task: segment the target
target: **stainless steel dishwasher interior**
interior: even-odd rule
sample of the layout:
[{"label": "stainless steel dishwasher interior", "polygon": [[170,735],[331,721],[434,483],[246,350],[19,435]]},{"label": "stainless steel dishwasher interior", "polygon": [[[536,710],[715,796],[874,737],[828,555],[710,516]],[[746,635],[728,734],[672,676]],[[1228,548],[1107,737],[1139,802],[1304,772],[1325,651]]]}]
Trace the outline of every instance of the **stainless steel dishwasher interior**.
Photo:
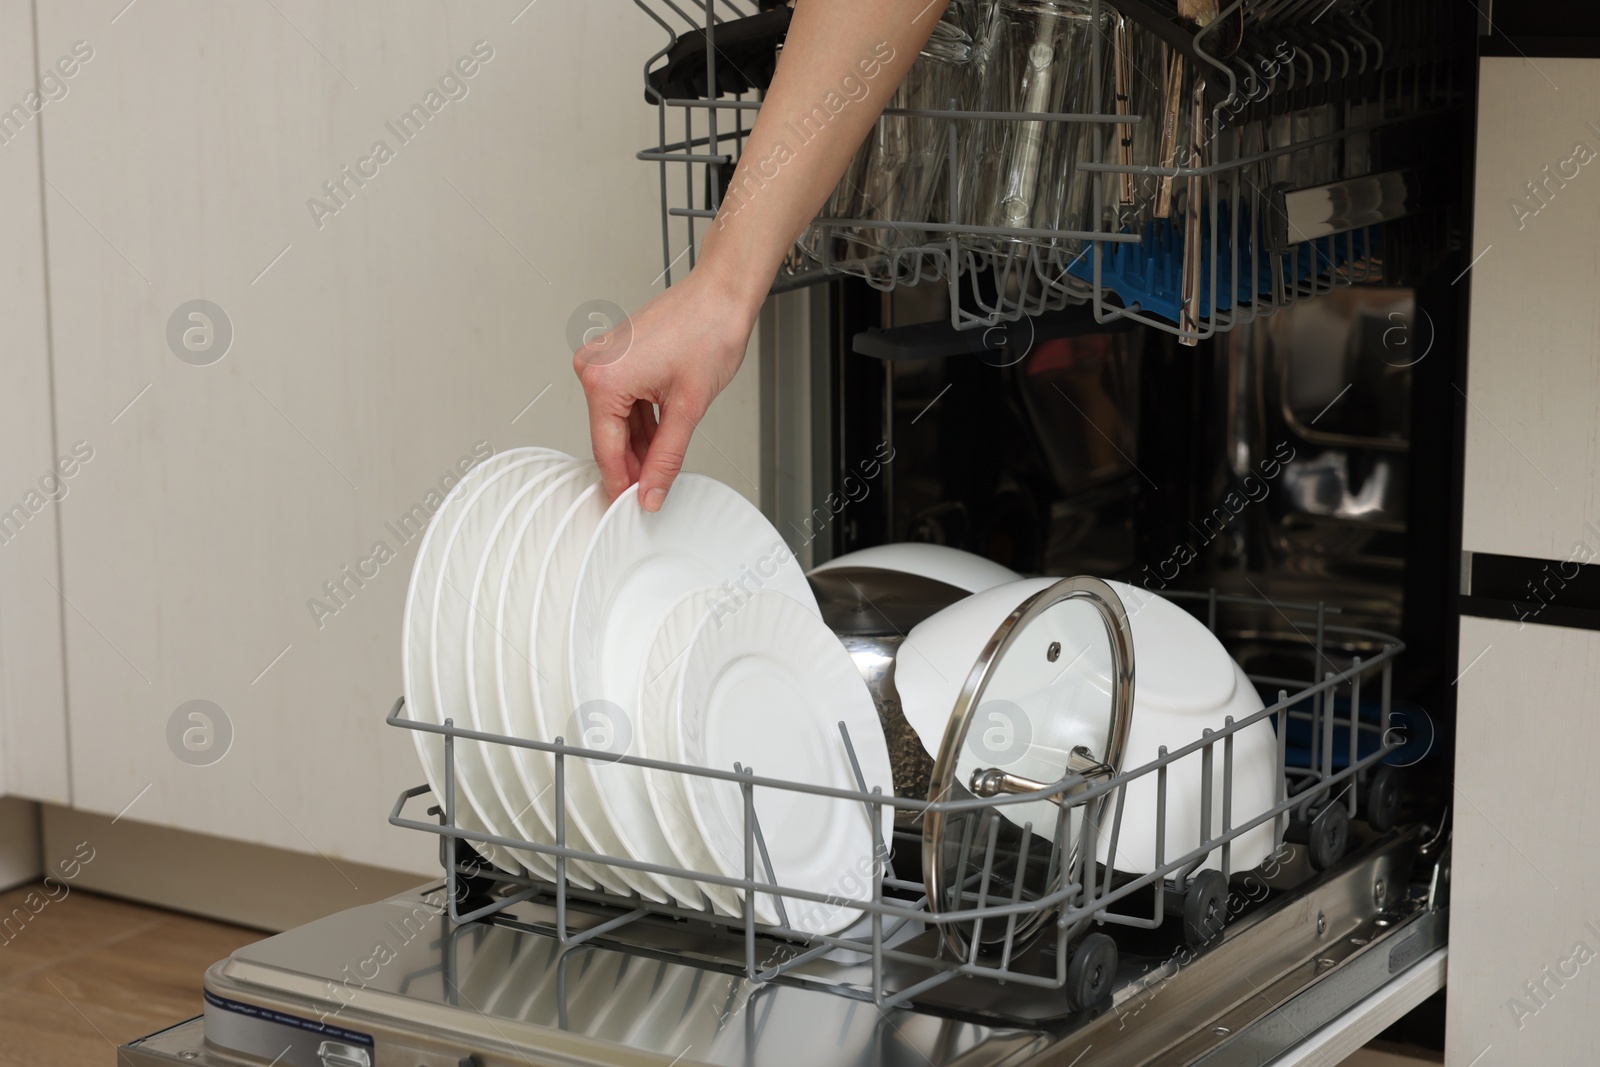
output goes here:
[{"label": "stainless steel dishwasher interior", "polygon": [[[777,983],[753,984],[742,973],[742,944],[696,923],[648,920],[629,925],[627,941],[604,938],[564,951],[550,933],[554,917],[548,904],[523,903],[487,921],[455,927],[442,912],[442,884],[341,913],[242,949],[207,972],[205,1017],[123,1047],[123,1062],[139,1067],[163,1064],[478,1064],[483,1066],[662,1063],[769,1066],[787,1064],[928,1065],[1073,1064],[1092,1046],[1095,1064],[1265,1063],[1441,945],[1445,920],[1440,844],[1412,826],[1364,843],[1347,862],[1318,876],[1291,861],[1273,881],[1290,886],[1230,924],[1220,943],[1197,955],[1159,944],[1125,955],[1114,1000],[1092,1013],[1063,1017],[1051,998],[972,979],[944,989],[934,1003],[880,1011],[860,996],[861,960],[818,960]],[[603,918],[580,910],[572,919],[576,928]]]}]

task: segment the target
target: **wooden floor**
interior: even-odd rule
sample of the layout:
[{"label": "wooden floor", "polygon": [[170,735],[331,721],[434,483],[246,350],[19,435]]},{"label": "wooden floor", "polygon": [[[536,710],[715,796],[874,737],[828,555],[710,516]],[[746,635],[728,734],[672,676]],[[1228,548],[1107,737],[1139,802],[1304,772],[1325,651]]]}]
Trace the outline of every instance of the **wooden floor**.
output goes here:
[{"label": "wooden floor", "polygon": [[0,1067],[86,1067],[116,1064],[115,1046],[200,1013],[203,973],[208,966],[240,946],[262,938],[263,933],[72,890],[62,897],[62,887],[53,883],[54,901],[38,885],[0,893]]}]

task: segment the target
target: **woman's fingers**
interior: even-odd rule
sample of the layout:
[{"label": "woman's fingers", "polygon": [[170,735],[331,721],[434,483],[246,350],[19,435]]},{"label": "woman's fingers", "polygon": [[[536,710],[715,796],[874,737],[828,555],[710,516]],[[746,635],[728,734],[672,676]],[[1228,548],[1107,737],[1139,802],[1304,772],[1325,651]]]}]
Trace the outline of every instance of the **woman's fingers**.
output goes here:
[{"label": "woman's fingers", "polygon": [[638,471],[629,471],[629,460],[633,458],[630,449],[630,433],[629,418],[631,407],[624,413],[618,411],[612,398],[599,389],[587,392],[593,453],[601,474],[603,486],[608,498],[613,499],[635,481]]},{"label": "woman's fingers", "polygon": [[647,455],[639,480],[639,497],[647,511],[658,511],[664,501],[668,490],[680,472],[695,427],[704,409],[688,410],[671,396],[664,396],[660,414],[660,421]]},{"label": "woman's fingers", "polygon": [[743,308],[726,287],[691,274],[689,278],[653,298],[629,320],[631,344],[614,358],[593,358],[598,343],[590,343],[575,356],[574,365],[587,397],[595,457],[607,495],[613,499],[637,481],[640,500],[647,510],[658,511],[683,464],[691,437],[709,405],[732,378],[745,354],[755,310]]},{"label": "woman's fingers", "polygon": [[649,446],[657,431],[657,418],[654,405],[646,399],[636,400],[630,413],[630,450],[632,454],[633,462],[630,466],[636,481],[638,472],[642,468]]}]

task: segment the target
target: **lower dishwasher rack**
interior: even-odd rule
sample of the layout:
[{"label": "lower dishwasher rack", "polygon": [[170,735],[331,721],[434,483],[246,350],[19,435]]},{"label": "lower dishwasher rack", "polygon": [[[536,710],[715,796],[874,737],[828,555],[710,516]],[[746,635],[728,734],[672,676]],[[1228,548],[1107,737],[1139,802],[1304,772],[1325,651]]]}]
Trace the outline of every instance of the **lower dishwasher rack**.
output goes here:
[{"label": "lower dishwasher rack", "polygon": [[[1253,685],[1277,691],[1278,701],[1187,746],[1092,785],[1074,774],[1036,791],[1087,801],[1111,793],[1110,854],[1116,855],[1124,789],[1145,774],[1164,782],[1169,764],[1191,750],[1203,760],[1200,845],[1169,856],[1157,845],[1155,869],[1138,876],[1095,865],[1094,824],[1085,819],[1081,849],[1068,844],[1069,819],[1060,818],[1048,859],[1057,887],[1025,901],[991,881],[997,857],[994,832],[957,909],[930,909],[928,889],[894,865],[919,853],[921,832],[898,827],[860,907],[871,935],[809,935],[755,921],[752,893],[806,899],[807,892],[772,880],[751,796],[756,787],[823,793],[920,819],[936,809],[994,811],[1033,793],[932,802],[795,783],[621,755],[402,719],[403,700],[388,714],[390,724],[440,735],[445,755],[443,793],[425,822],[402,814],[428,787],[402,791],[389,821],[438,836],[444,878],[388,900],[338,913],[239,950],[206,973],[204,1016],[123,1047],[119,1063],[337,1067],[681,1067],[1127,1065],[1337,1063],[1314,1036],[1338,1031],[1345,1046],[1406,998],[1408,1007],[1441,983],[1449,887],[1448,811],[1432,825],[1396,824],[1391,775],[1406,727],[1389,699],[1396,640],[1332,622],[1325,606],[1270,604],[1277,612],[1303,611],[1321,679],[1311,684],[1254,674]],[[557,827],[565,804],[563,765],[572,758],[643,762],[675,774],[725,777],[745,789],[745,878],[722,880],[745,893],[742,917],[577,889],[563,876],[569,860],[640,866],[634,861],[535,842],[472,831],[458,824],[454,748],[461,741],[545,749],[554,759]],[[1277,737],[1278,803],[1248,819],[1230,819],[1232,740],[1239,731],[1270,717]],[[1068,976],[1086,945],[1110,929],[1118,931],[1095,1000],[1069,998]],[[558,868],[555,882],[490,869],[473,850],[483,845],[546,853]],[[953,958],[945,935],[951,923],[988,921],[1007,929],[996,954]],[[1269,862],[1244,871],[1229,863],[1231,842],[1269,821],[1277,848]],[[1214,630],[1219,609],[1251,601],[1214,593],[1189,596]],[[1012,937],[1010,915],[1039,914],[1040,937]],[[1187,912],[1193,899],[1213,901],[1197,940]],[[1308,759],[1290,761],[1288,739],[1297,729],[1310,743]],[[1030,864],[1026,831],[1012,863]],[[1212,832],[1211,803],[1221,805],[1222,832]],[[711,881],[704,870],[665,873]],[[1199,869],[1214,853],[1221,869]]]},{"label": "lower dishwasher rack", "polygon": [[[1405,979],[1411,969],[1437,965],[1447,923],[1448,838],[1412,825],[1358,840],[1342,863],[1318,874],[1291,858],[1278,877],[1298,883],[1228,926],[1220,942],[1200,953],[1123,951],[1115,994],[1099,1009],[1061,1019],[1047,992],[968,976],[942,986],[936,999],[884,1009],[827,987],[870,982],[859,959],[819,958],[778,981],[752,982],[743,971],[743,944],[710,924],[651,917],[566,949],[558,942],[552,904],[527,900],[482,920],[459,925],[449,919],[443,882],[334,915],[240,949],[207,971],[204,1016],[121,1047],[118,1064],[307,1067],[619,1067],[625,1065],[764,1067],[811,1064],[882,1067],[1265,1064],[1289,1054],[1374,994],[1404,985],[1412,1003],[1434,987]],[[603,924],[608,912],[575,902],[566,916],[571,930]]]}]

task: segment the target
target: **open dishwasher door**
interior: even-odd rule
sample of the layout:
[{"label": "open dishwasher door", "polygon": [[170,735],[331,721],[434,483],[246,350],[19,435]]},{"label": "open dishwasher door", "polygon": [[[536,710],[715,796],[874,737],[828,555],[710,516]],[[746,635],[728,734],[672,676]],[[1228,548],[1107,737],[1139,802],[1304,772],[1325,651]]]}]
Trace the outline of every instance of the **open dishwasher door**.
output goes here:
[{"label": "open dishwasher door", "polygon": [[[881,1010],[870,1002],[870,959],[817,959],[773,982],[755,983],[747,975],[743,940],[696,923],[647,917],[563,951],[551,902],[527,901],[485,920],[457,926],[448,919],[443,883],[334,915],[243,948],[206,973],[204,1016],[121,1047],[119,1062],[135,1067],[269,1063],[292,1067],[364,1067],[669,1064],[768,1067],[813,1064],[871,1067],[1027,1064],[1334,1064],[1442,985],[1448,878],[1448,841],[1413,825],[1357,845],[1348,861],[1317,876],[1293,857],[1272,878],[1287,887],[1226,928],[1220,942],[1203,951],[1124,951],[1114,994],[1094,1010],[1062,1016],[1058,993],[965,978],[941,987],[925,1001]],[[566,916],[573,937],[616,916],[576,903]]]}]

